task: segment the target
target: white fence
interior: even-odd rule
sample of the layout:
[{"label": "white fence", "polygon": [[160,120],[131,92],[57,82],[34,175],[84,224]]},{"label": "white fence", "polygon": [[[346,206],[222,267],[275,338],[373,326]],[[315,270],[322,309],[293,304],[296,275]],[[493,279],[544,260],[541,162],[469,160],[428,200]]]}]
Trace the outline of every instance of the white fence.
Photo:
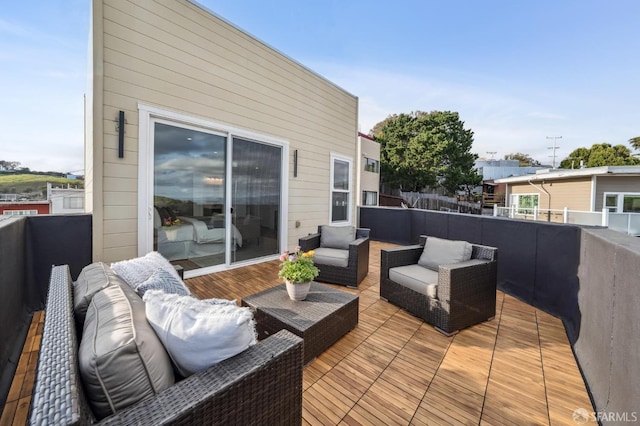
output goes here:
[{"label": "white fence", "polygon": [[575,224],[580,225],[603,226],[608,227],[613,230],[633,236],[640,236],[640,213],[612,213],[605,209],[600,212],[574,211],[566,208],[561,210],[530,208],[526,208],[504,207],[494,206],[494,216],[508,217],[510,218]]}]

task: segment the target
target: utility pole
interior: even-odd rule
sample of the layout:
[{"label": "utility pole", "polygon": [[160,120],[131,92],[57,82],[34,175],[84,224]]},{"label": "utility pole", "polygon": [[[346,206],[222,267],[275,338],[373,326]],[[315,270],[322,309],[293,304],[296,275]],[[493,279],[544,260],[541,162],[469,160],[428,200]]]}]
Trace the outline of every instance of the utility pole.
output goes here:
[{"label": "utility pole", "polygon": [[562,138],[562,136],[553,136],[551,137],[547,136],[546,139],[553,139],[553,146],[547,148],[553,150],[553,154],[552,157],[553,159],[552,164],[552,168],[555,169],[556,167],[556,150],[558,149],[556,144],[556,140]]}]

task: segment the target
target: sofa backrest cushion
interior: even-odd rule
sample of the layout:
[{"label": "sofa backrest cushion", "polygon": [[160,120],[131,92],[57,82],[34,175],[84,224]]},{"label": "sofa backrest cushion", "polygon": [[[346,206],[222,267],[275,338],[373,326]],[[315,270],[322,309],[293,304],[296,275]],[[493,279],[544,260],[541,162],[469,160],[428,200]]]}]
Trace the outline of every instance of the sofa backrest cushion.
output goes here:
[{"label": "sofa backrest cushion", "polygon": [[83,382],[85,393],[93,412],[98,419],[106,417],[141,400],[151,396],[173,385],[175,381],[171,361],[165,349],[152,328],[146,320],[144,303],[134,291],[126,285],[111,285],[94,295],[88,309],[78,355],[80,374]]},{"label": "sofa backrest cushion", "polygon": [[123,280],[115,274],[108,264],[97,262],[84,267],[73,285],[74,301],[74,314],[78,332],[83,330],[86,312],[91,301],[95,294],[110,285],[125,284]]},{"label": "sofa backrest cushion", "polygon": [[144,296],[147,318],[168,352],[180,374],[186,377],[243,351],[256,343],[256,334],[254,318],[250,308],[240,307],[229,301],[213,300],[199,300],[190,296],[182,296],[174,294],[167,294],[157,290],[149,290]]},{"label": "sofa backrest cushion", "polygon": [[333,248],[337,249],[348,250],[350,243],[355,240],[356,232],[355,228],[350,226],[339,227],[337,226],[321,226],[320,247],[327,248]]},{"label": "sofa backrest cushion", "polygon": [[184,284],[173,266],[167,259],[157,252],[150,252],[143,256],[118,262],[111,264],[112,270],[117,274],[135,290],[152,276],[157,270],[162,269],[175,277],[183,286],[183,290],[190,294],[189,290]]},{"label": "sofa backrest cushion", "polygon": [[418,262],[419,265],[437,272],[439,265],[443,265],[459,263],[470,259],[472,252],[472,245],[465,241],[447,240],[429,236],[426,241],[423,252]]}]

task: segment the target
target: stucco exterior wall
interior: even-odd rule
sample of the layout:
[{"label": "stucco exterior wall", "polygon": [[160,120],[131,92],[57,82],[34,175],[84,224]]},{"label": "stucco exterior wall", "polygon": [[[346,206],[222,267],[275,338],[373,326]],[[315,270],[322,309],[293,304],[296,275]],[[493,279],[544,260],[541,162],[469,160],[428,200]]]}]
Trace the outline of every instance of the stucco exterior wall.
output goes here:
[{"label": "stucco exterior wall", "polygon": [[[513,183],[508,185],[508,194],[539,194],[539,208],[544,209],[561,210],[566,207],[570,210],[587,211],[591,210],[591,177],[583,177],[585,178],[568,179],[548,181],[542,183],[542,181],[536,181],[532,182],[536,187],[526,182],[522,183]],[[550,196],[545,193],[543,189],[547,191]]]},{"label": "stucco exterior wall", "polygon": [[[112,261],[137,256],[138,150],[138,104],[142,103],[282,139],[289,143],[288,247],[295,246],[299,237],[316,231],[317,225],[329,223],[329,192],[330,152],[353,158],[355,170],[358,99],[249,35],[187,0],[93,0],[93,92],[91,140],[87,141],[87,207],[94,214],[94,260]],[[116,119],[120,110],[125,112],[125,158],[118,158],[118,136]],[[293,178],[293,150],[298,150],[298,176]],[[350,215],[355,220],[355,201]]]},{"label": "stucco exterior wall", "polygon": [[621,193],[640,193],[640,176],[597,176],[596,179],[595,204],[595,211],[601,211],[604,206],[604,195],[606,192]]}]

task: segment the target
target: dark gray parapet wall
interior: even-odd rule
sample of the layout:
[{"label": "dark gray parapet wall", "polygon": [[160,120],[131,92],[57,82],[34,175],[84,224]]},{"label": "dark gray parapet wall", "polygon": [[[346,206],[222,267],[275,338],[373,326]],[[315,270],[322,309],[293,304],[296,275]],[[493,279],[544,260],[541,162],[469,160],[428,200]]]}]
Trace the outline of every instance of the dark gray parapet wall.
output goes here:
[{"label": "dark gray parapet wall", "polygon": [[0,411],[4,407],[13,376],[21,353],[22,346],[14,343],[24,340],[30,324],[31,312],[25,302],[27,296],[24,284],[24,231],[26,223],[26,218],[0,219]]},{"label": "dark gray parapet wall", "polygon": [[402,244],[415,244],[421,234],[468,241],[498,247],[498,286],[501,290],[562,319],[602,424],[614,424],[622,418],[640,417],[640,239],[606,229],[549,223],[409,209],[361,207],[359,226],[371,229],[371,239]]},{"label": "dark gray parapet wall", "polygon": [[529,221],[518,221],[488,216],[471,215],[412,209],[386,208],[361,208],[359,226],[371,228],[371,239],[401,244],[417,244],[420,234],[498,247],[498,285],[500,289],[534,306],[567,320],[573,328],[579,327],[579,312],[576,313],[578,285],[577,273],[580,253],[580,228],[576,226]]},{"label": "dark gray parapet wall", "polygon": [[46,299],[51,265],[70,264],[73,278],[77,277],[82,268],[91,262],[92,256],[92,215],[50,215],[32,216],[0,220],[0,387],[0,409],[4,407],[8,393],[22,350],[33,313],[44,308]]}]

